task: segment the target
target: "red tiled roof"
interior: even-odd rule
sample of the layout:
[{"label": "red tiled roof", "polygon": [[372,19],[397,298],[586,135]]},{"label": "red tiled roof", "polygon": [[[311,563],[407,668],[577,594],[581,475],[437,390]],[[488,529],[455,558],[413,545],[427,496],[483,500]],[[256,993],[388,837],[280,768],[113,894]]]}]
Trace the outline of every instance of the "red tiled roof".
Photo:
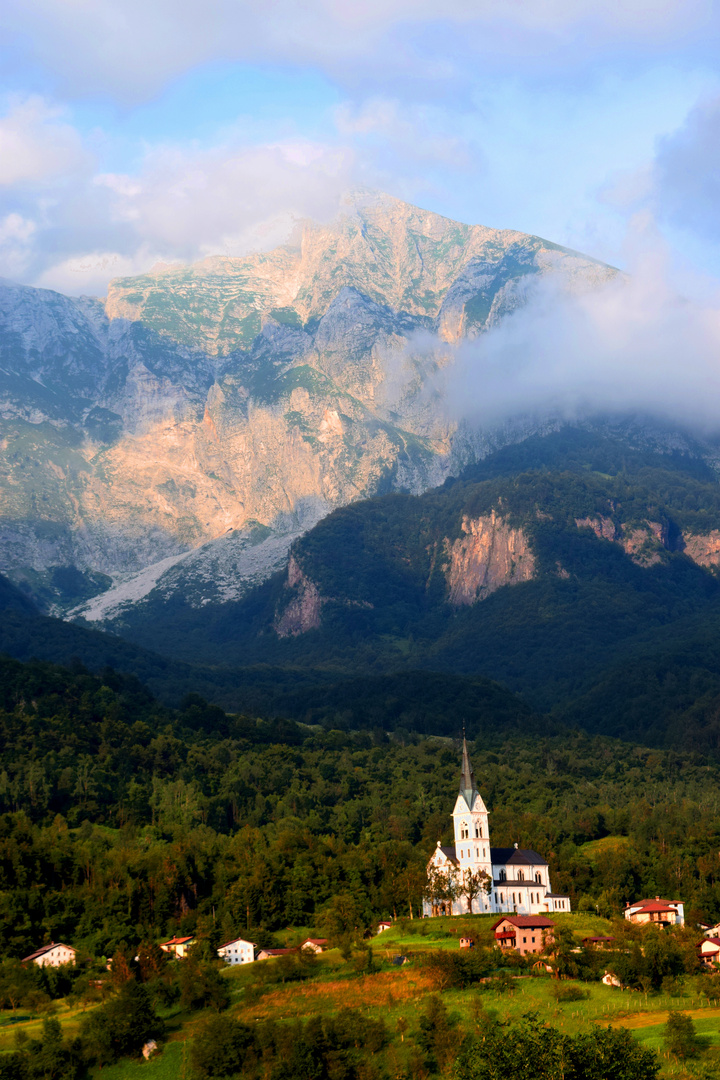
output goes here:
[{"label": "red tiled roof", "polygon": [[328,943],[328,939],[324,939],[308,938],[302,944],[326,945]]},{"label": "red tiled roof", "polygon": [[295,950],[288,948],[282,948],[278,949],[264,949],[259,951],[264,952],[267,956],[278,956],[287,954],[292,952]]},{"label": "red tiled roof", "polygon": [[640,914],[644,912],[651,913],[670,913],[677,914],[676,908],[672,906],[669,906],[667,902],[661,902],[653,901],[645,903],[633,913],[636,914]]},{"label": "red tiled roof", "polygon": [[660,897],[654,897],[641,900],[635,902],[627,905],[627,907],[632,908],[645,907],[651,904],[660,903],[667,905],[678,905],[684,902],[677,900],[670,900]]},{"label": "red tiled roof", "polygon": [[190,942],[194,940],[194,935],[182,937],[174,937],[166,941],[161,943],[161,945],[179,945],[184,944]]},{"label": "red tiled roof", "polygon": [[549,919],[544,916],[523,915],[519,916],[511,916],[507,915],[497,921],[492,928],[494,930],[504,922],[508,922],[519,928],[527,928],[538,927],[543,928],[554,927],[555,924]]}]

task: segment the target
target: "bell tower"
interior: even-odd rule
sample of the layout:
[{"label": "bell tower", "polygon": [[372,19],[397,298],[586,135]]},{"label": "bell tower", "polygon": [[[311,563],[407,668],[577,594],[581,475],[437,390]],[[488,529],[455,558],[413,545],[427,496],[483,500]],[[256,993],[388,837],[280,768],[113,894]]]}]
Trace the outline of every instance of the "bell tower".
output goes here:
[{"label": "bell tower", "polygon": [[[464,877],[469,873],[485,872],[491,884],[492,880],[492,866],[489,827],[489,814],[476,786],[474,774],[469,757],[466,739],[463,734],[463,752],[462,767],[459,790],[452,816],[454,821],[455,853],[459,870]],[[486,911],[492,910],[490,895],[482,891],[473,899],[473,910]]]}]

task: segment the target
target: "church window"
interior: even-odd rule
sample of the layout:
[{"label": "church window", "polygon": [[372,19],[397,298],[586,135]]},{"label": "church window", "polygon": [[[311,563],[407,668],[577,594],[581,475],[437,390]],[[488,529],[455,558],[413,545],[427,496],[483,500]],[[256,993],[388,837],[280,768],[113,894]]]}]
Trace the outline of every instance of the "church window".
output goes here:
[{"label": "church window", "polygon": [[505,869],[501,869],[499,873],[499,879],[500,881],[504,881],[507,879],[507,875]]},{"label": "church window", "polygon": [[538,884],[542,884],[542,876],[540,872],[535,873],[535,880]]},{"label": "church window", "polygon": [[524,873],[522,870],[518,870],[517,875],[517,880],[522,881],[524,880]]},{"label": "church window", "polygon": [[460,839],[469,839],[469,828],[467,822],[462,822],[461,825],[460,835]]},{"label": "church window", "polygon": [[483,858],[486,858],[486,849],[483,849]]},{"label": "church window", "polygon": [[476,858],[479,858],[479,850],[480,849],[476,848]]}]

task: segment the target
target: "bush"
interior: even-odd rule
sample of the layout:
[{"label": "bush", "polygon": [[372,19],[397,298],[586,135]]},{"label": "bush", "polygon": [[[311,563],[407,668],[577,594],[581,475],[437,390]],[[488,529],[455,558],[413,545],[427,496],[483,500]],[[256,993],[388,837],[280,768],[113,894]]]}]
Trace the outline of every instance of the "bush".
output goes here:
[{"label": "bush", "polygon": [[84,1019],[81,1025],[81,1039],[88,1059],[100,1065],[113,1061],[118,1057],[139,1052],[142,1046],[149,1038],[162,1034],[164,1025],[155,1012],[150,994],[146,987],[132,979],[123,984],[117,995],[105,1005],[97,1009]]},{"label": "bush", "polygon": [[556,985],[553,992],[556,1000],[561,1003],[568,1002],[573,1002],[587,999],[590,995],[589,992],[574,984],[568,984],[566,985]]},{"label": "bush", "polygon": [[706,1043],[697,1034],[692,1018],[683,1012],[672,1012],[669,1016],[663,1030],[663,1039],[666,1049],[676,1058],[685,1059],[697,1056]]},{"label": "bush", "polygon": [[230,1017],[221,1017],[217,1015],[209,1018],[200,1029],[192,1040],[190,1054],[193,1070],[201,1080],[232,1076],[241,1073],[248,1049],[253,1045],[254,1039],[252,1030],[247,1026]]}]

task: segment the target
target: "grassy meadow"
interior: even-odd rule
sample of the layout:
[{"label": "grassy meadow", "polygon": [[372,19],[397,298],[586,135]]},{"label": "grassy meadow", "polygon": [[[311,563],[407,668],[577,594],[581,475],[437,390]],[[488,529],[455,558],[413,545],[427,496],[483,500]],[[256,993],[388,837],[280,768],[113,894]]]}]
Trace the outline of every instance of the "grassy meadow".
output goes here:
[{"label": "grassy meadow", "polygon": [[[575,1035],[595,1024],[627,1027],[637,1041],[663,1055],[662,1029],[671,1010],[688,1012],[710,1049],[703,1057],[705,1070],[720,1058],[720,1003],[700,994],[695,977],[689,977],[673,996],[620,990],[597,982],[576,984],[587,996],[577,1001],[558,1002],[554,994],[559,984],[543,969],[506,967],[514,977],[513,990],[503,992],[476,985],[464,991],[439,987],[436,973],[422,962],[423,952],[459,949],[459,936],[470,935],[479,945],[490,943],[495,916],[484,915],[400,922],[372,940],[372,971],[359,972],[356,955],[346,959],[334,948],[317,957],[309,978],[300,982],[275,982],[277,959],[224,970],[232,1001],[226,1015],[249,1025],[272,1020],[279,1024],[334,1016],[347,1007],[386,1023],[391,1042],[384,1052],[390,1076],[401,1074],[409,1038],[416,1031],[430,995],[440,992],[459,1037],[475,1030],[489,1013],[504,1022],[515,1021],[532,1012],[566,1035]],[[204,1012],[188,1013],[176,1005],[164,1011],[167,1032],[158,1054],[148,1062],[127,1059],[91,1071],[95,1080],[122,1080],[142,1075],[147,1080],[192,1079],[189,1050],[193,1035],[206,1016]],[[18,1030],[32,1038],[39,1035],[43,1018],[20,1010],[0,1016],[0,1051],[13,1050]],[[611,933],[610,921],[582,913],[555,916],[557,923],[570,926],[577,938]],[[662,1077],[708,1077],[716,1074],[663,1057]],[[84,1011],[60,1006],[54,1014],[70,1036],[76,1032]],[[392,961],[399,955],[408,958],[401,966]],[[288,931],[289,943],[298,933]]]}]

